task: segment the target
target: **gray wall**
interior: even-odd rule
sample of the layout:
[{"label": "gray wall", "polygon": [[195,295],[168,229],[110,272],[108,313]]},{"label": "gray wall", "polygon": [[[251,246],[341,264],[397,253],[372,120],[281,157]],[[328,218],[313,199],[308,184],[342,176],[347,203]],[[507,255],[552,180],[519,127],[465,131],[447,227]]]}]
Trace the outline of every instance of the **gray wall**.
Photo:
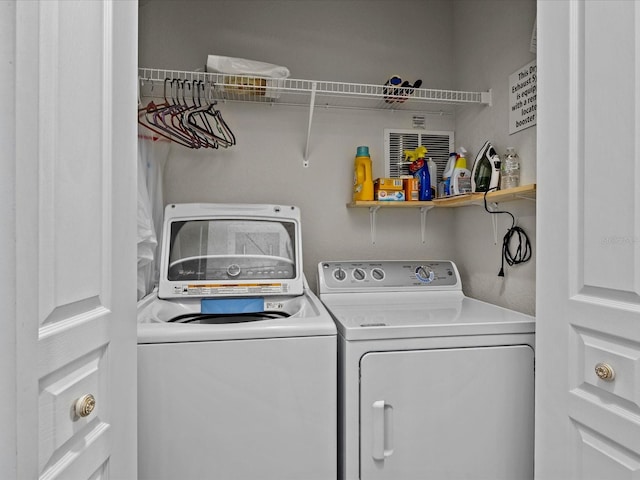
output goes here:
[{"label": "gray wall", "polygon": [[[536,127],[527,128],[512,135],[508,134],[509,94],[508,76],[537,57],[530,50],[530,41],[536,14],[536,3],[531,0],[454,0],[455,32],[464,32],[454,38],[456,88],[463,90],[484,90],[492,88],[494,105],[490,108],[472,107],[459,110],[456,119],[456,140],[474,153],[489,139],[501,154],[510,146],[515,147],[521,159],[521,185],[536,183]],[[524,229],[532,241],[533,255],[528,263],[512,267],[505,266],[505,278],[497,277],[500,265],[502,238],[511,224],[509,215],[498,215],[498,243],[494,244],[492,220],[482,207],[469,207],[455,210],[456,256],[466,294],[527,313],[535,313],[535,257],[536,247],[535,202],[528,200],[499,204],[500,210],[508,210],[516,216],[517,224]]]},{"label": "gray wall", "polygon": [[[506,90],[507,75],[531,60],[528,43],[535,14],[535,0],[479,2],[404,0],[228,0],[167,2],[154,0],[140,3],[140,67],[194,70],[203,68],[208,53],[242,57],[288,66],[294,78],[382,84],[393,73],[411,81],[421,77],[425,87],[434,88],[495,89],[496,107],[468,107],[453,117],[426,116],[428,130],[456,130],[456,145],[464,145],[473,155],[485,139],[494,139],[501,148],[509,139],[502,121]],[[432,258],[456,260],[463,274],[466,294],[532,314],[534,276],[533,263],[508,274],[502,285],[494,285],[501,252],[494,246],[490,218],[477,207],[458,209],[433,209],[428,213],[426,243],[421,243],[419,210],[379,210],[376,243],[371,245],[368,210],[345,208],[351,197],[353,159],[357,145],[370,145],[375,177],[384,176],[383,128],[411,128],[411,113],[316,109],[311,136],[309,168],[302,167],[308,116],[308,108],[226,103],[219,108],[237,136],[238,144],[229,150],[195,151],[173,145],[166,171],[165,202],[257,202],[295,204],[302,209],[305,273],[314,290],[316,262],[329,259]],[[470,11],[480,20],[500,26],[511,21],[512,3],[524,6],[521,23],[529,25],[513,34],[527,41],[526,51],[512,51],[514,36],[478,37]],[[535,127],[520,136],[527,139],[512,146],[535,145]],[[477,37],[487,44],[483,62],[476,60]],[[535,207],[519,207],[534,226]],[[524,148],[520,155],[535,158],[535,153]],[[488,9],[473,8],[476,3],[487,3]]]},{"label": "gray wall", "polygon": [[253,59],[289,67],[292,78],[367,83],[383,82],[391,75],[396,73],[405,78],[421,78],[433,88],[450,88],[453,73],[451,32],[453,10],[448,0],[149,0],[140,2],[139,54],[141,67],[193,70],[204,67],[208,53]]}]

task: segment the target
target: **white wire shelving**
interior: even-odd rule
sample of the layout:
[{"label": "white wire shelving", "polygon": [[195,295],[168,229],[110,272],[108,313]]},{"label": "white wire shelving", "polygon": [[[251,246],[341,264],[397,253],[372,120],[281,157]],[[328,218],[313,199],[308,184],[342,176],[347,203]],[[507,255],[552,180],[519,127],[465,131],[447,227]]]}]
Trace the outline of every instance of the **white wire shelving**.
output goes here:
[{"label": "white wire shelving", "polygon": [[427,115],[451,115],[452,113],[446,106],[467,105],[478,104],[492,106],[492,90],[484,92],[457,91],[421,88],[414,89],[367,84],[296,79],[274,79],[243,75],[233,75],[214,73],[146,68],[139,68],[140,96],[147,97],[162,97],[169,98],[171,93],[171,81],[185,82],[194,84],[200,82],[204,85],[209,99],[224,102],[251,102],[284,105],[296,105],[309,107],[309,118],[306,144],[303,161],[304,166],[308,166],[309,148],[309,140],[315,107],[399,111],[414,112]]}]

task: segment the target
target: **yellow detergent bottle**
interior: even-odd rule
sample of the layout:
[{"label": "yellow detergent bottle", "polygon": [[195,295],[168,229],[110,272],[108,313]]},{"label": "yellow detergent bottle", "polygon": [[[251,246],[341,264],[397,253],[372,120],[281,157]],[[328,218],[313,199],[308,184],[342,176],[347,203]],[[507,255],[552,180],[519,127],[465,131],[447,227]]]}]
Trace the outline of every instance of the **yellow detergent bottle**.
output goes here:
[{"label": "yellow detergent bottle", "polygon": [[369,150],[368,146],[358,146],[354,164],[354,173],[353,196],[353,201],[370,201],[374,199],[374,189],[372,175],[372,162],[369,154]]}]

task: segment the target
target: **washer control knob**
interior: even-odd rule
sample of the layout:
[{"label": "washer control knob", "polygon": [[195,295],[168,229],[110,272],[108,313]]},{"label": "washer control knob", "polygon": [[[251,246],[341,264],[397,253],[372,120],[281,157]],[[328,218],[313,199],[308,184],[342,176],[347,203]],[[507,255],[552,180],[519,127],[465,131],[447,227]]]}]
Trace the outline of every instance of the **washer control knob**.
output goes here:
[{"label": "washer control knob", "polygon": [[366,273],[360,268],[355,268],[353,271],[353,276],[355,280],[360,281],[364,280],[366,276]]},{"label": "washer control knob", "polygon": [[371,272],[371,276],[372,276],[374,280],[378,280],[379,281],[383,280],[385,276],[384,271],[380,268],[373,268]]},{"label": "washer control knob", "polygon": [[421,265],[415,269],[416,278],[420,281],[424,283],[429,283],[433,281],[435,277],[434,271],[425,266]]},{"label": "washer control knob", "polygon": [[239,265],[237,264],[232,264],[227,267],[227,274],[232,277],[236,277],[237,276],[241,273],[241,269]]},{"label": "washer control knob", "polygon": [[340,281],[344,281],[345,280],[347,275],[344,269],[343,269],[339,267],[333,271],[333,276],[336,280]]}]

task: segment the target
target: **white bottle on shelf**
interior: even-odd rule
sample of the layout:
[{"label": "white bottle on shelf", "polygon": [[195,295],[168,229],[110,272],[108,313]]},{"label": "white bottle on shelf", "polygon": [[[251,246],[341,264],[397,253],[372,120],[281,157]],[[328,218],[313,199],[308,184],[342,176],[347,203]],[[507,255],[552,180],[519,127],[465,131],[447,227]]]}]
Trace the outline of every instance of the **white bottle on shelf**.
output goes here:
[{"label": "white bottle on shelf", "polygon": [[518,155],[513,147],[507,147],[505,157],[501,165],[501,171],[500,188],[501,190],[518,187],[520,182],[520,163]]}]

